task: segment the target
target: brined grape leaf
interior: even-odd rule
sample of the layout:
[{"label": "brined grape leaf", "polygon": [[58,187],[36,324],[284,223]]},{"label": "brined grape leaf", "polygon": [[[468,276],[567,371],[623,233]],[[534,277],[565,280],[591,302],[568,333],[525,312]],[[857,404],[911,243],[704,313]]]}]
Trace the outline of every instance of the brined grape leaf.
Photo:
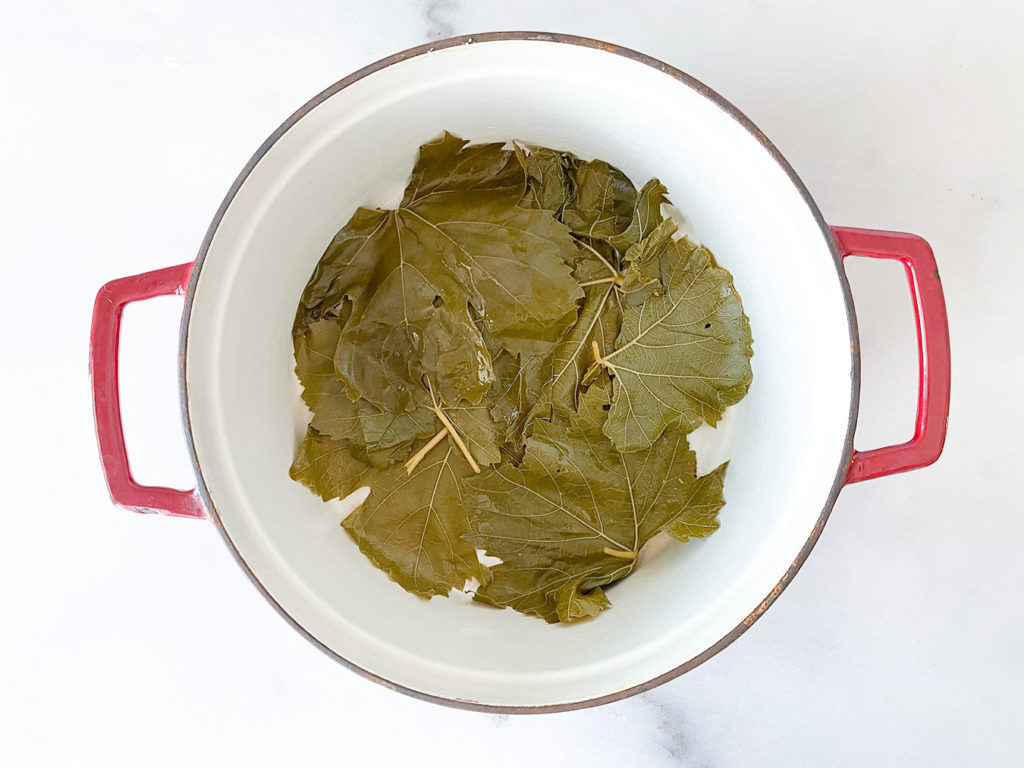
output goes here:
[{"label": "brined grape leaf", "polygon": [[741,400],[751,384],[752,341],[749,323],[728,271],[714,266],[710,251],[685,239],[672,243],[662,256],[664,292],[650,297],[640,306],[627,308],[623,313],[622,328],[613,350],[602,353],[604,365],[614,377],[612,405],[604,431],[619,450],[628,452],[649,448],[670,424],[688,433],[704,422],[714,426],[726,407]]},{"label": "brined grape leaf", "polygon": [[315,422],[323,413],[327,423],[321,423],[318,429],[337,439],[359,439],[362,435],[362,427],[356,403],[348,396],[345,386],[335,375],[333,361],[334,351],[341,333],[341,325],[332,319],[322,319],[309,324],[300,336],[294,337],[293,344],[296,363],[295,370],[303,389],[302,394],[303,400],[313,413]]},{"label": "brined grape leaf", "polygon": [[643,240],[630,246],[626,253],[627,266],[624,270],[621,290],[623,302],[626,306],[636,306],[642,303],[655,293],[662,292],[664,287],[662,280],[664,254],[672,248],[673,236],[677,230],[676,224],[670,219],[665,219]]},{"label": "brined grape leaf", "polygon": [[637,553],[660,529],[695,537],[709,527],[707,521],[722,505],[721,482],[724,466],[707,476],[696,478],[696,460],[683,432],[671,428],[649,449],[626,454],[618,452],[603,433],[610,393],[606,377],[581,396],[579,413],[567,418],[535,422],[522,466],[503,464],[467,481],[477,518],[469,540],[503,562],[493,567],[491,581],[476,591],[476,599],[555,621],[568,621],[593,615],[608,605],[607,598],[598,589],[626,577],[635,566]]},{"label": "brined grape leaf", "polygon": [[[504,440],[503,425],[496,424],[486,401],[477,405],[464,403],[454,406],[446,406],[442,409],[452,423],[479,465],[484,466],[500,462],[500,448]],[[457,459],[462,460],[461,456]]]},{"label": "brined grape leaf", "polygon": [[594,587],[584,594],[582,590],[583,578],[576,578],[558,590],[556,600],[556,611],[559,621],[570,622],[595,616],[612,605],[600,586]]},{"label": "brined grape leaf", "polygon": [[494,378],[488,354],[468,311],[471,303],[484,318],[489,330],[512,353],[547,354],[556,341],[560,331],[574,316],[582,294],[569,269],[577,250],[567,229],[548,212],[518,206],[525,189],[525,173],[514,154],[495,144],[465,148],[466,141],[448,135],[423,146],[401,206],[376,218],[357,211],[358,238],[336,237],[345,256],[329,256],[341,273],[328,283],[318,267],[310,300],[322,294],[351,297],[354,306],[335,355],[336,371],[353,391],[388,411],[406,411],[414,407],[418,384],[425,375],[442,404],[452,405],[464,399],[476,405]]},{"label": "brined grape leaf", "polygon": [[624,269],[629,260],[628,249],[650,236],[665,219],[660,208],[668,201],[665,186],[657,179],[650,179],[638,193],[621,171],[601,161],[585,162],[568,153],[534,147],[528,155],[522,147],[516,145],[517,156],[527,172],[527,190],[519,205],[550,209],[573,230],[581,249],[574,263],[574,276],[583,284],[598,280],[625,276]]},{"label": "brined grape leaf", "polygon": [[[516,151],[521,163],[527,172],[527,190],[520,202],[521,207],[550,209],[559,220],[565,220],[565,206],[570,206],[569,220],[580,225],[581,229],[572,230],[580,249],[572,263],[574,276],[581,283],[618,274],[619,257],[614,247],[600,237],[590,233],[594,220],[600,217],[601,211],[596,208],[590,209],[586,217],[572,210],[577,190],[577,172],[588,165],[570,153],[560,152],[540,147],[532,149],[528,156],[521,146],[516,145]],[[593,179],[595,174],[592,169],[585,172],[584,176]],[[615,168],[602,164],[610,170],[609,174],[620,174]]]},{"label": "brined grape leaf", "polygon": [[540,395],[546,368],[548,364],[546,360],[535,356],[514,356],[504,351],[493,360],[496,378],[487,396],[491,416],[501,434],[501,447],[516,461],[521,460],[525,449],[525,432],[528,426],[532,410]]},{"label": "brined grape leaf", "polygon": [[620,170],[600,159],[581,163],[575,170],[574,195],[565,203],[562,213],[562,220],[574,233],[583,237],[608,239],[626,229],[632,221],[637,198],[636,190],[632,183]]},{"label": "brined grape leaf", "polygon": [[482,319],[472,313],[492,359],[495,380],[485,396],[482,405],[486,405],[494,431],[493,444],[511,456],[521,458],[525,442],[524,431],[527,424],[527,414],[538,396],[544,373],[545,358],[531,355],[514,355],[503,348],[499,340],[490,333]]},{"label": "brined grape leaf", "polygon": [[370,464],[370,460],[347,440],[337,440],[321,434],[309,426],[305,436],[299,446],[289,472],[291,478],[302,483],[325,501],[345,497],[363,485],[361,477]]},{"label": "brined grape leaf", "polygon": [[474,291],[470,300],[481,313],[489,330],[501,341],[503,347],[514,354],[543,354],[549,351],[557,338],[557,331],[573,317],[582,294],[572,277],[570,265],[578,252],[568,230],[547,212],[522,208],[517,205],[518,194],[467,192],[438,193],[416,204],[414,209],[402,209],[403,220],[425,243],[431,231],[439,233],[447,242],[445,246],[468,267]]},{"label": "brined grape leaf", "polygon": [[719,528],[718,512],[724,504],[723,486],[728,463],[726,462],[707,474],[698,478],[691,488],[691,492],[684,503],[685,511],[668,522],[662,530],[678,541],[685,543],[695,538],[702,538],[708,536]]},{"label": "brined grape leaf", "polygon": [[359,297],[364,288],[373,265],[369,260],[361,258],[365,244],[380,231],[388,212],[360,207],[353,215],[343,229],[337,233],[318,263],[302,294],[293,327],[293,335],[302,335],[309,324],[325,317],[341,316],[343,326],[351,313],[352,305],[345,297]]},{"label": "brined grape leaf", "polygon": [[[418,405],[411,411],[403,413],[388,412],[362,398],[354,401],[348,395],[344,384],[336,377],[332,358],[328,357],[336,347],[341,331],[337,321],[322,320],[311,324],[303,335],[295,340],[296,370],[303,387],[303,396],[313,413],[311,425],[321,435],[339,440],[348,440],[374,457],[384,450],[393,461],[408,459],[412,443],[418,439],[430,437],[445,427],[434,409],[428,389],[424,388],[417,396]],[[447,416],[479,464],[486,465],[499,461],[499,449],[504,439],[504,426],[493,419],[489,409],[493,394],[489,393],[486,401],[476,406],[463,401],[453,406],[438,406]],[[499,350],[501,356],[508,356],[507,352]],[[396,449],[405,448],[404,454]]]},{"label": "brined grape leaf", "polygon": [[573,274],[582,286],[586,287],[593,284],[609,283],[621,280],[621,256],[610,244],[603,240],[579,237],[577,241],[579,248],[573,267]]},{"label": "brined grape leaf", "polygon": [[667,199],[667,188],[657,179],[650,179],[641,189],[637,195],[631,220],[625,229],[609,237],[609,242],[620,251],[625,251],[631,246],[647,238],[658,226],[664,219],[661,210],[662,204],[671,202]]},{"label": "brined grape leaf", "polygon": [[526,173],[527,186],[520,205],[529,208],[539,208],[549,210],[559,216],[566,202],[573,196],[575,184],[574,173],[579,162],[572,154],[541,147],[533,148],[528,153],[517,144],[514,149],[519,160]]},{"label": "brined grape leaf", "polygon": [[497,191],[517,193],[521,196],[525,189],[526,181],[522,167],[513,153],[505,149],[503,142],[469,145],[467,141],[445,131],[439,138],[420,146],[417,163],[414,167],[400,207],[409,207],[435,193],[454,191]]},{"label": "brined grape leaf", "polygon": [[[411,412],[395,414],[381,410],[364,400],[359,400],[358,404],[363,412],[362,419],[363,444],[366,450],[373,451],[388,450],[396,460],[402,457],[399,449],[404,449],[407,455],[415,439],[428,437],[438,429],[435,413],[419,405]],[[316,427],[318,419],[314,418],[312,426]]]},{"label": "brined grape leaf", "polygon": [[353,260],[337,275],[332,290],[352,297],[353,311],[343,330],[334,358],[336,372],[352,392],[389,411],[401,412],[413,409],[425,375],[446,401],[454,402],[463,397],[479,400],[492,378],[488,355],[468,313],[468,295],[464,281],[449,263],[427,248],[410,246],[412,238],[396,212],[387,212],[378,228],[361,243]]},{"label": "brined grape leaf", "polygon": [[[392,461],[405,460],[409,455],[414,440],[430,437],[444,428],[429,400],[429,393],[424,389],[419,399],[422,404],[407,413],[390,413],[361,398],[355,401],[350,399],[343,384],[336,378],[332,358],[328,357],[336,345],[340,332],[339,324],[332,320],[321,320],[310,325],[302,336],[295,339],[296,370],[303,387],[303,396],[313,413],[310,425],[322,436],[350,442],[374,458],[385,455]],[[498,451],[504,437],[504,429],[492,420],[488,404],[473,405],[463,402],[443,409],[480,466],[494,463],[500,459]]]},{"label": "brined grape leaf", "polygon": [[586,371],[594,361],[592,344],[596,342],[600,349],[610,348],[619,334],[621,314],[614,288],[611,284],[601,284],[588,287],[578,320],[566,333],[555,348],[545,368],[547,374],[534,406],[533,417],[549,420],[555,413],[566,415],[576,410],[578,393]]},{"label": "brined grape leaf", "polygon": [[522,147],[516,144],[517,157],[527,174],[527,188],[519,205],[550,210],[572,229],[574,235],[593,245],[595,240],[604,240],[623,255],[630,246],[646,238],[664,219],[661,209],[662,203],[669,203],[665,186],[657,179],[651,179],[637,192],[627,177],[618,169],[600,160],[585,162],[570,153],[539,147],[530,148],[529,153]]},{"label": "brined grape leaf", "polygon": [[472,472],[455,447],[446,441],[433,449],[409,476],[401,463],[363,475],[364,483],[372,488],[367,500],[343,521],[343,525],[371,561],[407,590],[421,596],[446,595],[453,589],[462,589],[469,578],[485,584],[489,578],[488,570],[479,562],[475,548],[465,537],[470,532],[469,511],[465,503],[462,481]]},{"label": "brined grape leaf", "polygon": [[295,338],[296,371],[303,388],[303,398],[313,413],[311,424],[320,434],[339,440],[352,440],[370,451],[409,447],[414,440],[434,435],[436,416],[430,408],[421,405],[406,413],[390,413],[362,398],[353,401],[348,395],[346,387],[336,376],[333,358],[341,332],[341,325],[334,319],[323,319],[310,324],[302,335]]},{"label": "brined grape leaf", "polygon": [[460,482],[472,471],[448,440],[438,444],[409,475],[401,462],[375,468],[351,444],[322,436],[310,428],[289,473],[326,500],[344,497],[361,486],[370,486],[370,496],[341,523],[368,558],[395,581],[409,591],[422,596],[446,595],[453,589],[461,589],[471,577],[484,584],[490,578],[487,569],[479,563],[474,546],[464,538],[469,532],[469,511],[465,504]]}]

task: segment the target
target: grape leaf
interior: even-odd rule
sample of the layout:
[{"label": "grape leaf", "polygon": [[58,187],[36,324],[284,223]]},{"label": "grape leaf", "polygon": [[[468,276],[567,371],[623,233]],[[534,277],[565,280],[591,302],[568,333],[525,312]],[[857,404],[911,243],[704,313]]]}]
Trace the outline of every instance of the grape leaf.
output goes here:
[{"label": "grape leaf", "polygon": [[484,466],[499,462],[501,458],[500,450],[504,437],[504,432],[492,417],[487,401],[477,405],[464,403],[454,406],[446,406],[442,409],[452,423],[479,465]]},{"label": "grape leaf", "polygon": [[[522,147],[516,145],[517,156],[527,173],[527,189],[519,205],[550,210],[561,220],[570,226],[581,250],[574,262],[574,276],[583,284],[611,277],[624,277],[623,269],[630,259],[629,249],[650,236],[664,220],[661,205],[668,202],[665,186],[657,179],[650,179],[638,193],[621,171],[601,161],[585,163],[569,153],[534,147],[528,155]],[[627,213],[630,199],[634,201],[631,212]]]},{"label": "grape leaf", "polygon": [[[488,354],[468,312],[469,293],[457,269],[439,248],[422,243],[417,235],[411,233],[397,212],[388,212],[381,225],[360,247],[357,259],[373,265],[364,290],[354,296],[352,314],[343,331],[334,357],[335,369],[351,390],[387,411],[398,412],[414,409],[425,376],[443,401],[453,403],[463,398],[478,402],[493,378]],[[336,288],[351,296],[352,283],[338,278]],[[348,268],[353,276],[364,270]]]},{"label": "grape leaf", "polygon": [[527,188],[519,205],[550,210],[573,230],[573,234],[592,245],[603,239],[623,255],[631,246],[648,237],[664,219],[661,210],[662,203],[669,203],[665,186],[657,179],[650,179],[638,193],[629,180],[620,170],[602,161],[583,162],[570,153],[539,147],[531,148],[529,154],[516,144],[517,156],[527,175]]},{"label": "grape leaf", "polygon": [[566,333],[555,348],[546,367],[547,376],[536,400],[533,417],[549,420],[556,413],[567,415],[577,409],[577,395],[585,373],[593,360],[592,344],[596,342],[601,350],[613,345],[620,329],[621,315],[614,287],[608,283],[588,287],[578,320]]},{"label": "grape leaf", "polygon": [[531,149],[528,155],[521,146],[515,145],[516,154],[527,175],[527,186],[520,205],[529,208],[539,208],[552,211],[556,216],[560,215],[563,207],[574,193],[574,171],[579,161],[571,154],[541,147]]},{"label": "grape leaf", "polygon": [[636,188],[620,170],[601,160],[580,163],[575,172],[574,194],[564,205],[562,219],[574,233],[584,237],[608,239],[626,229],[632,221],[637,197]]},{"label": "grape leaf", "polygon": [[476,591],[476,599],[555,621],[569,621],[598,613],[609,604],[601,588],[627,576],[635,566],[637,552],[660,530],[692,537],[711,530],[714,516],[723,504],[722,487],[725,465],[705,476],[696,477],[696,460],[683,432],[670,428],[652,448],[625,454],[617,451],[603,433],[609,394],[606,377],[582,395],[579,412],[569,418],[535,423],[521,467],[504,464],[468,481],[477,520],[469,540],[503,562],[492,569],[491,581]]},{"label": "grape leaf", "polygon": [[[373,455],[384,450],[393,462],[407,458],[414,440],[432,436],[444,427],[429,403],[429,395],[424,389],[421,399],[422,405],[407,413],[390,413],[361,398],[354,401],[348,396],[345,386],[335,375],[332,355],[341,332],[339,323],[325,318],[310,325],[302,336],[295,339],[296,370],[303,387],[303,397],[314,414],[310,424],[320,435],[338,440],[347,440]],[[505,435],[492,420],[487,404],[473,405],[464,402],[443,408],[480,466],[495,463],[500,457],[498,450]]]},{"label": "grape leaf", "polygon": [[471,301],[484,317],[489,330],[501,341],[503,347],[514,354],[546,354],[553,346],[559,331],[575,315],[582,293],[572,277],[570,265],[576,256],[577,249],[567,229],[547,212],[518,207],[519,192],[510,195],[503,192],[459,192],[451,191],[426,199],[416,205],[409,218],[413,230],[426,242],[430,228],[438,232],[447,240],[446,247],[468,267],[474,289]]},{"label": "grape leaf", "polygon": [[676,224],[670,219],[665,219],[643,240],[630,246],[626,253],[627,266],[624,271],[621,289],[624,305],[629,306],[636,306],[642,303],[655,293],[662,292],[664,287],[662,277],[664,256],[673,246],[673,236],[677,230]]},{"label": "grape leaf", "polygon": [[341,325],[334,319],[321,319],[309,325],[303,335],[295,338],[296,371],[303,388],[303,398],[313,413],[311,424],[319,433],[335,439],[355,441],[370,451],[409,447],[416,438],[430,437],[436,431],[436,416],[430,408],[421,405],[407,413],[390,413],[362,398],[353,401],[349,396],[344,385],[336,376],[333,359],[341,332]]},{"label": "grape leaf", "polygon": [[631,246],[647,238],[664,219],[661,210],[662,204],[671,202],[666,197],[667,189],[658,179],[650,179],[637,194],[634,209],[631,220],[626,228],[608,238],[610,243],[621,251],[625,251]]},{"label": "grape leaf", "polygon": [[525,448],[525,433],[531,417],[531,412],[540,395],[547,361],[537,356],[514,356],[505,351],[493,360],[496,379],[487,397],[491,417],[499,427],[501,438],[501,447],[516,461],[521,461]]},{"label": "grape leaf", "polygon": [[611,603],[600,586],[593,587],[589,592],[583,593],[581,588],[583,579],[578,577],[557,591],[556,614],[560,621],[569,622],[596,616],[603,610],[611,606]]},{"label": "grape leaf", "polygon": [[309,324],[325,317],[338,316],[340,307],[344,307],[343,325],[351,313],[352,305],[345,297],[358,297],[364,288],[373,265],[369,260],[361,259],[363,248],[369,239],[379,231],[388,212],[359,207],[344,228],[337,233],[321,258],[302,295],[293,327],[293,334],[300,337]]},{"label": "grape leaf", "polygon": [[620,254],[609,244],[605,240],[579,237],[577,241],[579,249],[574,265],[573,274],[583,287],[593,284],[612,282],[619,278],[622,260]]},{"label": "grape leaf", "polygon": [[461,192],[470,190],[479,191],[517,192],[521,195],[525,188],[526,182],[520,160],[501,143],[480,144],[467,146],[468,142],[445,131],[439,138],[420,147],[418,161],[414,167],[400,207],[409,207],[435,193],[454,191]]},{"label": "grape leaf", "polygon": [[624,310],[621,329],[614,350],[603,353],[603,364],[614,376],[612,405],[604,431],[619,450],[626,452],[649,448],[670,424],[688,432],[705,422],[714,426],[727,406],[736,403],[746,394],[752,379],[750,360],[753,353],[750,326],[729,272],[715,266],[710,251],[685,239],[672,242],[662,256],[664,292],[650,297],[644,304]]},{"label": "grape leaf", "polygon": [[472,471],[453,446],[445,442],[437,447],[408,476],[400,463],[364,476],[372,490],[366,502],[342,522],[365,554],[394,580],[409,591],[423,596],[446,595],[453,589],[462,589],[468,579],[474,578],[483,583],[488,582],[489,572],[479,561],[474,546],[464,538],[470,531],[468,512],[460,482]]},{"label": "grape leaf", "polygon": [[468,311],[469,303],[485,317],[488,328],[512,353],[547,354],[556,341],[560,331],[574,316],[582,294],[569,271],[577,250],[567,229],[548,212],[518,206],[525,188],[525,173],[514,154],[495,144],[465,147],[465,141],[446,134],[439,140],[423,146],[401,206],[379,217],[373,230],[369,216],[357,211],[360,239],[337,236],[345,255],[329,256],[342,275],[335,276],[328,289],[307,289],[312,300],[322,294],[349,296],[353,301],[352,317],[344,329],[335,359],[336,370],[351,389],[388,411],[406,411],[413,407],[418,384],[425,375],[442,403],[452,405],[464,399],[476,405],[494,378],[488,354]]},{"label": "grape leaf", "polygon": [[462,589],[468,579],[474,578],[483,584],[490,578],[487,569],[479,563],[475,548],[464,538],[469,532],[469,513],[460,484],[471,471],[456,449],[446,441],[434,448],[410,475],[400,462],[376,469],[348,443],[331,439],[309,429],[289,473],[326,500],[344,497],[361,486],[369,486],[371,490],[366,500],[341,523],[370,560],[405,589],[421,596],[446,595],[453,589]]},{"label": "grape leaf", "polygon": [[299,446],[289,472],[291,478],[302,483],[325,501],[345,497],[362,485],[361,476],[370,464],[368,457],[361,454],[348,440],[337,440],[321,434],[312,427],[308,427],[306,434]]},{"label": "grape leaf", "polygon": [[488,435],[488,444],[496,446],[513,456],[521,457],[524,446],[523,431],[526,425],[526,416],[540,389],[544,358],[530,355],[514,355],[502,347],[501,343],[488,329],[482,318],[474,312],[474,317],[492,359],[495,380],[485,396],[483,404],[487,406],[490,422],[494,430],[493,437]]}]

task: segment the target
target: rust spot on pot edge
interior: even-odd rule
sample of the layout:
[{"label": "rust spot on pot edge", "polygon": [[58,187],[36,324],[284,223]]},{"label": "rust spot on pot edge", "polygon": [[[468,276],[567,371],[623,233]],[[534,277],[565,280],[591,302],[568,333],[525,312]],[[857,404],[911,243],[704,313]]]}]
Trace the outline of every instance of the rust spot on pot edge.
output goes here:
[{"label": "rust spot on pot edge", "polygon": [[747,626],[752,625],[770,606],[781,593],[789,580],[789,573],[788,575],[778,582],[765,599],[759,604],[757,608],[746,617],[742,622]]}]

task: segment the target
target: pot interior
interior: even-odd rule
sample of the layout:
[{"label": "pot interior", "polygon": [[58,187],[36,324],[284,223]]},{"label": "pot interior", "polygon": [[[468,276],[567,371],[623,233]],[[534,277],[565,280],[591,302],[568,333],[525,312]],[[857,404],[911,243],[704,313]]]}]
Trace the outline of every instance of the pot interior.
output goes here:
[{"label": "pot interior", "polygon": [[[290,617],[327,648],[363,670],[423,694],[478,704],[520,707],[563,705],[617,693],[669,672],[706,651],[744,622],[791,567],[832,501],[851,428],[855,381],[845,286],[815,212],[788,174],[750,131],[698,88],[641,61],[593,47],[540,40],[499,40],[442,48],[376,70],[324,99],[287,129],[258,161],[227,207],[201,264],[187,321],[186,400],[198,471],[229,539],[257,580]],[[421,144],[446,129],[474,141],[518,139],[604,159],[622,168],[638,186],[654,175],[664,181],[688,231],[712,249],[720,263],[732,272],[751,322],[755,344],[753,387],[717,430],[703,428],[695,439],[704,471],[729,458],[720,530],[707,539],[686,544],[657,541],[644,551],[637,572],[608,592],[614,607],[595,620],[564,626],[456,600],[423,600],[406,593],[367,561],[337,523],[347,507],[341,501],[326,505],[288,477],[288,467],[308,419],[293,370],[290,328],[299,295],[325,247],[358,205],[395,205]]]}]

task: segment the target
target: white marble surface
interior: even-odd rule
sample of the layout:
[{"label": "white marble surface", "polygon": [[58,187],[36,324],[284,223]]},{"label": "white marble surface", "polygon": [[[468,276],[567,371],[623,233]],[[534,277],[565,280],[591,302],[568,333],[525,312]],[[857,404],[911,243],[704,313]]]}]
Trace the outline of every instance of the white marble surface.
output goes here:
[{"label": "white marble surface", "polygon": [[[766,2],[456,1],[141,3],[100,1],[7,4],[0,14],[0,229],[3,245],[2,359],[4,507],[0,532],[0,765],[380,765],[907,766],[1020,765],[1017,735],[1024,724],[1024,510],[1018,483],[1023,425],[1020,303],[1024,276],[1019,220],[1023,208],[1024,6],[1011,2]],[[599,709],[560,715],[509,718],[449,710],[401,697],[345,671],[307,643],[263,603],[207,524],[132,515],[108,504],[96,459],[86,373],[87,332],[93,292],[104,280],[191,259],[222,196],[250,154],[285,116],[320,89],[357,67],[402,48],[453,34],[515,28],[571,32],[610,40],[647,52],[701,78],[747,112],[787,155],[832,223],[920,232],[932,242],[942,271],[952,326],[954,394],[946,455],[930,469],[845,489],[819,544],[795,582],[753,630],[701,668],[651,693]],[[132,454],[142,481],[189,482],[176,412],[174,353],[179,299],[163,299],[129,310],[124,343],[124,396]],[[865,380],[861,448],[904,437],[912,423],[914,352],[908,301],[898,270],[860,263],[852,268],[863,333]]]}]

